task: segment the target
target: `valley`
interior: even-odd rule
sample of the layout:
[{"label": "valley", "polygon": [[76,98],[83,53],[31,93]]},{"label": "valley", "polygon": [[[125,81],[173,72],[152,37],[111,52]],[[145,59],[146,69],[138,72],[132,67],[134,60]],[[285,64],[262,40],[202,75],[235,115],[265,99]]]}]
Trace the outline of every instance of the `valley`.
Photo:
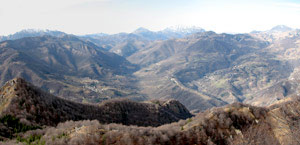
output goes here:
[{"label": "valley", "polygon": [[234,0],[66,0],[0,0],[0,145],[300,145],[300,21],[296,19],[300,16],[300,1],[292,0],[240,1]]},{"label": "valley", "polygon": [[[300,71],[298,50],[299,46],[299,30],[277,25],[271,30],[241,34],[235,34],[217,33],[197,28],[175,30],[167,29],[156,32],[141,28],[131,33],[107,34],[95,34],[78,36],[56,31],[42,31],[26,30],[1,38],[0,47],[0,83],[3,87],[0,91],[0,139],[9,144],[28,141],[28,137],[35,137],[32,143],[61,144],[83,144],[88,142],[92,144],[241,144],[254,144],[263,143],[282,144],[286,142],[297,145],[299,128],[295,123],[298,123],[299,110],[299,75]],[[258,137],[254,132],[259,132],[264,138]],[[75,136],[82,137],[77,140]]]},{"label": "valley", "polygon": [[[293,29],[283,26],[277,26],[268,31],[256,32],[245,34],[219,34],[199,28],[173,30],[169,29],[155,32],[142,28],[130,33],[121,33],[112,35],[100,34],[77,36],[57,31],[41,31],[25,30],[6,37],[2,37],[2,40],[12,39],[9,41],[3,41],[1,44],[3,60],[1,76],[1,84],[15,77],[22,77],[34,84],[51,93],[74,101],[88,103],[99,103],[105,100],[116,98],[127,98],[138,101],[145,101],[151,99],[176,99],[183,103],[189,110],[198,111],[203,111],[207,109],[237,102],[242,102],[262,106],[270,104],[297,92],[297,81],[289,79],[297,74],[298,62],[297,52],[299,36],[297,29]],[[278,89],[269,92],[274,87]],[[286,82],[291,85],[285,86]],[[288,91],[280,91],[284,89]]]}]

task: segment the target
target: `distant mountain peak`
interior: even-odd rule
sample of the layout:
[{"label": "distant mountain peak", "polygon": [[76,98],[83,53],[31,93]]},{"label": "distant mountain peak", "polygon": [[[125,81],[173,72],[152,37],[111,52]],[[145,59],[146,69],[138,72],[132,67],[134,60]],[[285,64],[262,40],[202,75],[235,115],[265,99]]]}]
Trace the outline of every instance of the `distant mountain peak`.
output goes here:
[{"label": "distant mountain peak", "polygon": [[188,26],[178,25],[176,26],[172,26],[165,29],[163,31],[173,32],[186,33],[191,33],[200,32],[204,32],[205,30],[203,28],[195,26]]},{"label": "distant mountain peak", "polygon": [[293,29],[287,26],[283,25],[278,25],[274,27],[269,31],[276,32],[274,31],[280,32],[284,32],[293,30]]},{"label": "distant mountain peak", "polygon": [[143,27],[141,27],[137,29],[132,33],[136,34],[141,33],[151,32],[151,31]]},{"label": "distant mountain peak", "polygon": [[[20,32],[25,33],[32,33],[41,32],[45,32],[45,30],[39,29],[24,29],[18,32],[15,33],[22,33]],[[49,30],[48,29],[48,31],[49,31]]]},{"label": "distant mountain peak", "polygon": [[17,32],[14,34],[23,33],[30,33],[28,34],[33,33],[56,33],[54,32],[59,33],[65,33],[63,32],[54,30],[44,29],[24,29],[22,30]]},{"label": "distant mountain peak", "polygon": [[20,31],[10,35],[6,36],[4,36],[0,37],[0,42],[2,41],[9,40],[13,40],[20,39],[26,37],[32,37],[43,36],[48,35],[58,37],[62,36],[67,35],[66,33],[59,31],[54,31],[46,29],[47,30],[37,29],[24,29]]},{"label": "distant mountain peak", "polygon": [[100,37],[107,36],[110,34],[102,33],[97,33],[93,34],[90,34],[82,35],[82,37]]}]

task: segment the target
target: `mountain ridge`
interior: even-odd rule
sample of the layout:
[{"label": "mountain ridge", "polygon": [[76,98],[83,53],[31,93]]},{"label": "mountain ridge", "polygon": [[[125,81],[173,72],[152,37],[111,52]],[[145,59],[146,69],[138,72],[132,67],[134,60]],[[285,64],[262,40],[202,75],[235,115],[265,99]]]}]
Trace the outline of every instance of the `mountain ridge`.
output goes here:
[{"label": "mountain ridge", "polygon": [[[149,47],[141,50],[128,58],[129,61],[140,65],[142,69],[134,73],[139,78],[141,91],[151,97],[166,98],[175,98],[179,100],[191,110],[199,108],[204,109],[212,104],[212,106],[217,105],[223,105],[227,103],[240,102],[247,98],[246,94],[252,93],[261,89],[260,82],[262,86],[268,83],[265,79],[253,79],[255,85],[249,86],[248,81],[242,81],[251,75],[255,78],[259,75],[266,77],[273,77],[272,80],[280,81],[281,79],[286,78],[292,71],[291,65],[286,61],[280,61],[275,58],[275,55],[264,52],[271,43],[259,39],[247,34],[237,34],[233,35],[227,34],[217,34],[213,32],[204,32],[191,35],[185,38],[162,41],[153,44]],[[207,100],[206,98],[210,98],[212,102],[205,102],[206,105],[199,103]],[[276,74],[281,72],[281,76]],[[253,89],[252,92],[248,90]],[[191,102],[197,102],[195,104]]]},{"label": "mountain ridge", "polygon": [[5,36],[0,36],[0,42],[2,41],[9,40],[13,40],[20,39],[26,37],[32,37],[43,36],[47,35],[59,37],[66,35],[67,35],[66,33],[59,31],[47,30],[49,29],[45,30],[28,29],[23,29],[25,30],[22,30],[13,34],[12,34]]},{"label": "mountain ridge", "polygon": [[83,104],[70,101],[62,98],[56,97],[41,90],[20,78],[16,78],[7,82],[0,90],[0,118],[9,115],[13,116],[19,119],[24,123],[29,125],[40,126],[46,125],[47,126],[56,126],[58,123],[70,120],[78,121],[79,120],[98,120],[102,123],[121,123],[125,125],[152,126],[158,126],[166,123],[170,123],[181,119],[185,119],[192,116],[186,108],[176,100],[172,100],[156,102],[140,103],[124,99],[122,100],[115,100],[105,101],[98,105],[92,104]]},{"label": "mountain ridge", "polygon": [[[91,102],[106,100],[107,96],[112,97],[120,97],[126,95],[136,96],[134,92],[134,87],[130,88],[130,85],[126,84],[127,88],[122,91],[123,83],[129,81],[134,83],[134,79],[129,75],[137,69],[137,66],[130,63],[124,58],[113,53],[108,52],[90,42],[86,42],[74,36],[67,35],[62,37],[45,36],[37,37],[28,37],[16,40],[5,41],[0,43],[1,59],[0,69],[1,71],[1,77],[0,84],[1,84],[15,77],[23,77],[33,83],[45,90],[59,96],[70,97],[68,98],[81,102],[84,100]],[[104,87],[103,92],[97,87]],[[108,85],[110,88],[106,89]]]}]

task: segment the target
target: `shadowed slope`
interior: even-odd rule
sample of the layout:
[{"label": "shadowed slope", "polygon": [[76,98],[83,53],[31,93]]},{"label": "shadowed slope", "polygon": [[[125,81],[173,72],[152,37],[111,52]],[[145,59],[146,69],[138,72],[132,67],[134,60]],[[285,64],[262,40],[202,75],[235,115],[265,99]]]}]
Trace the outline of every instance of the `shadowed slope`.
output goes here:
[{"label": "shadowed slope", "polygon": [[94,119],[98,120],[102,123],[121,123],[127,125],[152,126],[158,126],[166,123],[170,123],[181,119],[185,119],[192,116],[184,106],[177,101],[171,100],[159,103],[139,103],[127,100],[115,100],[102,102],[100,105],[91,105],[72,102],[46,93],[26,82],[23,79],[17,78],[6,83],[0,91],[0,116],[3,117],[9,115],[20,119],[23,123],[38,126],[44,125],[53,126],[68,120],[94,120]]},{"label": "shadowed slope", "polygon": [[83,41],[73,36],[65,35],[61,37],[46,36],[38,37],[29,37],[11,41],[5,41],[0,43],[0,85],[3,85],[7,81],[16,77],[21,77],[41,88],[55,95],[64,97],[79,102],[88,102],[97,103],[110,97],[136,97],[136,90],[134,86],[134,79],[131,75],[137,68],[136,66],[131,64],[124,58],[113,53],[108,52],[97,46],[91,43]]}]

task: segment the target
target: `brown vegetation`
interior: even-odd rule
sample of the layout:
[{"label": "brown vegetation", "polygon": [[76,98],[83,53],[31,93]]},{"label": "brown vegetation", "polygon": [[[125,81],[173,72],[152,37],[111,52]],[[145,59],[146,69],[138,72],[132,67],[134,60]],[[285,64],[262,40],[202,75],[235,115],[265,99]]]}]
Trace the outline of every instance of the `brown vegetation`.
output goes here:
[{"label": "brown vegetation", "polygon": [[165,101],[159,104],[151,103],[140,103],[124,99],[105,101],[98,105],[86,104],[77,103],[60,98],[44,92],[21,79],[22,78],[17,78],[6,83],[0,91],[0,118],[6,115],[10,115],[20,120],[20,122],[26,125],[37,126],[56,126],[58,123],[70,120],[78,121],[79,120],[97,120],[102,123],[120,123],[126,125],[151,126],[156,126],[177,121],[181,119],[185,119],[192,116],[184,106],[177,101],[173,100]]},{"label": "brown vegetation", "polygon": [[[85,144],[99,144],[108,145],[112,144],[123,145],[150,145],[154,144],[173,145],[216,144],[221,145],[232,144],[236,145],[253,144],[253,145],[260,144],[272,145],[283,144],[299,144],[300,122],[300,97],[294,97],[286,101],[267,107],[256,107],[239,103],[235,103],[221,108],[214,108],[198,114],[194,117],[169,124],[156,127],[152,127],[128,126],[114,123],[106,124],[101,123],[101,119],[94,120],[91,117],[88,121],[86,117],[97,116],[97,112],[94,111],[90,105],[74,104],[62,99],[56,98],[56,104],[63,104],[64,106],[55,107],[61,108],[52,112],[43,107],[43,112],[48,112],[46,115],[41,114],[38,120],[34,113],[38,110],[31,108],[39,108],[41,102],[35,102],[34,107],[27,107],[30,109],[18,114],[19,109],[11,110],[10,108],[10,113],[18,117],[24,113],[30,117],[31,124],[36,124],[43,123],[46,125],[55,125],[54,119],[49,112],[56,115],[60,114],[60,121],[57,126],[44,126],[43,129],[29,128],[30,129],[37,129],[29,131],[16,133],[19,137],[9,140],[5,140],[5,144],[27,143],[36,144],[54,144],[59,145],[70,144],[74,145]],[[173,101],[154,101],[143,104],[127,101],[112,100],[99,105],[105,109],[112,110],[112,116],[108,122],[114,120],[116,116],[123,115],[121,114],[115,115],[113,112],[129,111],[133,109],[143,112],[143,107],[139,108],[133,106],[144,106],[151,105],[168,111],[165,115],[171,113],[175,116],[185,111],[184,106]],[[147,118],[147,113],[142,116],[132,116],[136,122],[128,120],[122,123],[123,120],[119,120],[122,124],[133,124],[138,122],[151,123],[151,118]],[[79,110],[67,110],[75,107],[80,107],[86,111],[90,110],[94,115],[84,114],[78,114]],[[25,95],[29,96],[40,91],[36,91],[31,87],[21,87],[27,89],[30,93]],[[49,102],[54,103],[50,95],[45,105],[49,108],[54,108]],[[7,112],[7,109],[12,107],[6,107],[3,112]],[[21,85],[28,84],[18,82],[17,84]],[[12,102],[19,97],[13,97]],[[8,106],[17,104],[11,102]],[[159,109],[155,111],[162,111],[158,114],[165,112]],[[27,119],[21,118],[21,123]],[[21,78],[14,81],[23,81]],[[165,116],[156,116],[161,119]],[[38,100],[30,98],[33,102]],[[16,85],[18,91],[20,86]],[[34,96],[44,96],[41,94]],[[27,105],[27,100],[23,103]],[[3,88],[11,88],[7,86]],[[6,101],[1,100],[2,103]],[[20,93],[20,91],[15,92]]]},{"label": "brown vegetation", "polygon": [[[37,132],[42,136],[41,140],[48,144],[103,144],[107,145],[114,144],[138,145],[143,144],[147,145],[158,144],[170,145],[177,144],[179,145],[184,144],[188,144],[192,145],[197,144],[229,144],[236,143],[240,140],[244,133],[247,133],[252,126],[258,125],[257,121],[261,121],[265,120],[268,110],[263,108],[254,107],[241,104],[235,104],[222,108],[218,108],[199,114],[195,117],[186,120],[182,120],[176,123],[169,124],[154,128],[155,127],[148,127],[126,126],[118,124],[101,124],[97,121],[69,121],[64,123],[60,123],[57,127],[50,127],[43,130],[34,131],[24,134],[25,137]],[[247,140],[247,138],[242,138]]]}]

